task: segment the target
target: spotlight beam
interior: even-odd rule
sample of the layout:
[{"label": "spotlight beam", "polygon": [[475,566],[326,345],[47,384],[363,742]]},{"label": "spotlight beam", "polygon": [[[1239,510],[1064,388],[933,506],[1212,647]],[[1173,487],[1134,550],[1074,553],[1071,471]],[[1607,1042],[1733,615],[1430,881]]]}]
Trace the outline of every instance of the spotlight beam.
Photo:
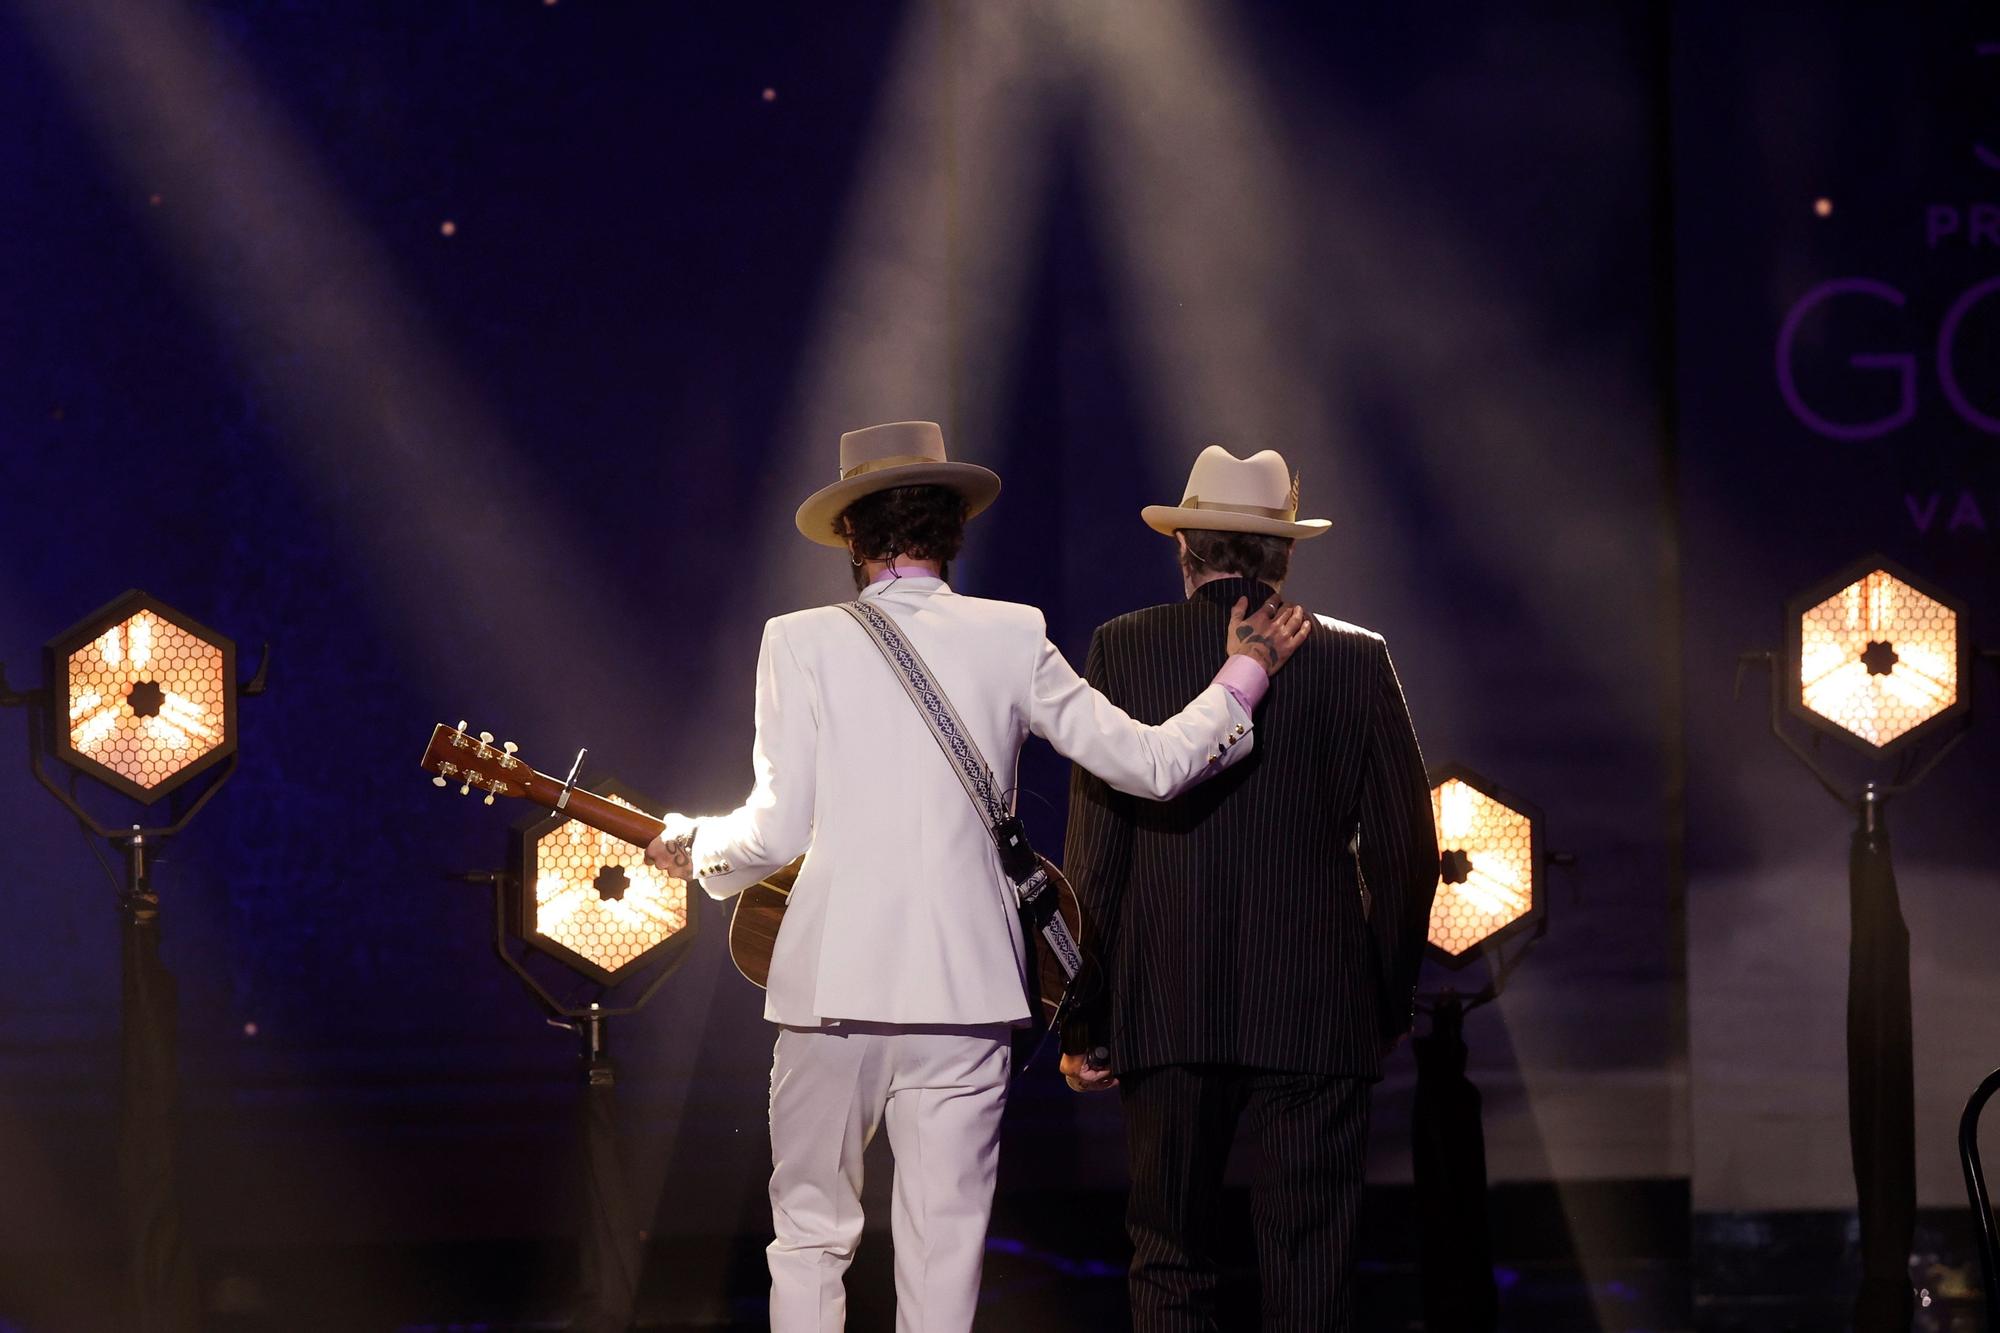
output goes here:
[{"label": "spotlight beam", "polygon": [[[462,680],[466,661],[477,660],[525,707],[545,707],[559,721],[560,692],[547,690],[546,667],[520,651],[511,627],[526,622],[549,642],[616,642],[635,613],[607,603],[590,578],[550,579],[591,547],[550,512],[546,492],[520,464],[502,426],[464,384],[394,278],[390,264],[286,125],[278,105],[202,15],[178,4],[129,5],[113,0],[22,0],[27,25],[140,200],[161,180],[173,180],[187,205],[146,211],[146,220],[168,230],[178,270],[274,384],[292,460],[315,493],[345,518],[408,642],[441,681]],[[607,670],[590,679],[590,691],[615,695],[629,686]]]}]

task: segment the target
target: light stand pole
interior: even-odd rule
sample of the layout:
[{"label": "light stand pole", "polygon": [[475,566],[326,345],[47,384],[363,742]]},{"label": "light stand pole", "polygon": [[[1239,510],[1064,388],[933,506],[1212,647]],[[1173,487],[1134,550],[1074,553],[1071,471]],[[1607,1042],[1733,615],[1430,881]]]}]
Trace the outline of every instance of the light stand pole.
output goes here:
[{"label": "light stand pole", "polygon": [[[1914,1076],[1909,939],[1891,859],[1886,812],[1891,801],[1915,789],[1971,729],[1971,649],[1962,632],[1963,610],[1954,600],[1886,561],[1871,557],[1799,595],[1788,603],[1786,655],[1752,651],[1739,657],[1737,691],[1746,670],[1762,666],[1769,678],[1769,723],[1772,734],[1854,820],[1849,849],[1850,942],[1846,1015],[1847,1081],[1851,1158],[1857,1197],[1861,1269],[1853,1326],[1857,1333],[1908,1333],[1915,1306],[1909,1271],[1916,1212]],[[1899,751],[1902,759],[1894,782],[1867,781],[1856,792],[1782,725],[1786,710],[1876,756]],[[1917,747],[1948,723],[1954,728],[1924,756]]]},{"label": "light stand pole", "polygon": [[198,1295],[194,1265],[182,1223],[177,1174],[179,1106],[176,985],[160,954],[159,900],[152,883],[150,858],[164,841],[136,827],[119,841],[126,854],[127,879],[120,900],[121,1026],[118,1167],[125,1212],[127,1257],[141,1330],[177,1333],[198,1327]]},{"label": "light stand pole", "polygon": [[675,951],[631,1004],[611,1009],[596,1001],[577,1006],[560,1000],[509,947],[510,902],[519,891],[517,876],[508,872],[455,873],[452,880],[492,885],[495,904],[495,951],[539,1002],[551,1024],[575,1031],[583,1095],[577,1113],[585,1166],[585,1219],[578,1240],[579,1278],[565,1327],[575,1333],[623,1333],[634,1319],[643,1256],[640,1229],[620,1148],[617,1121],[617,1067],[609,1046],[610,1019],[639,1012],[681,962],[684,951]]},{"label": "light stand pole", "polygon": [[[268,644],[252,681],[236,683],[234,645],[136,591],[114,602],[49,645],[49,683],[39,690],[14,691],[0,665],[0,706],[26,710],[29,765],[37,781],[74,815],[88,836],[105,840],[122,858],[125,874],[119,886],[121,1018],[117,1157],[132,1328],[139,1333],[195,1333],[201,1321],[195,1266],[183,1224],[177,1167],[179,1114],[177,987],[161,956],[161,907],[152,872],[168,840],[182,831],[227,781],[236,768],[235,700],[263,692],[270,662]],[[192,800],[177,803],[173,819],[160,827],[113,827],[92,814],[76,794],[76,777],[84,772],[149,805],[204,771],[212,776]],[[79,684],[78,660],[94,648],[103,658],[115,641],[117,661],[94,682]],[[59,786],[43,762],[51,752],[73,767],[70,783]],[[205,702],[198,703],[172,686],[190,690]],[[148,660],[157,643],[161,662]]]}]

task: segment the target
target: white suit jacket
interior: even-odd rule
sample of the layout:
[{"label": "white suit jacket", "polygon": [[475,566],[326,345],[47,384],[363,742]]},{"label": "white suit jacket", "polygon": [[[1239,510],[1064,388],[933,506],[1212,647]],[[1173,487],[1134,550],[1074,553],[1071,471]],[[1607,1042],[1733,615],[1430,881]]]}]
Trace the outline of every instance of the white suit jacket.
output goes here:
[{"label": "white suit jacket", "polygon": [[[698,820],[692,851],[695,873],[711,897],[728,898],[804,853],[770,967],[766,1019],[795,1027],[845,1020],[908,1024],[1006,1024],[1027,1020],[1026,953],[1012,894],[990,835],[928,727],[868,634],[847,613],[828,605],[769,620],[757,664],[754,788],[744,805],[728,815]],[[903,578],[876,584],[862,595],[890,615],[924,659],[1006,792],[1016,786],[1019,748],[1030,731],[1122,792],[1169,799],[1251,751],[1251,720],[1228,689],[1215,683],[1160,727],[1138,723],[1083,681],[1047,639],[1044,616],[1031,606],[959,596],[937,578]]]}]

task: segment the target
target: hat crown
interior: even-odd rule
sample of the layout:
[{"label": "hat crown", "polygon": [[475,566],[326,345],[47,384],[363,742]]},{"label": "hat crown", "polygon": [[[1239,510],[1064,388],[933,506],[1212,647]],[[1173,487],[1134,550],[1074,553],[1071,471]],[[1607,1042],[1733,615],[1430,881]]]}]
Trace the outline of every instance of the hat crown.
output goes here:
[{"label": "hat crown", "polygon": [[839,465],[842,478],[856,475],[858,470],[870,470],[886,464],[948,461],[940,425],[927,421],[907,421],[872,426],[844,433],[840,438]]},{"label": "hat crown", "polygon": [[1203,449],[1190,472],[1182,503],[1183,507],[1195,508],[1202,504],[1248,506],[1290,519],[1296,515],[1298,500],[1296,482],[1282,456],[1274,450],[1264,450],[1241,460],[1220,445],[1210,445]]}]

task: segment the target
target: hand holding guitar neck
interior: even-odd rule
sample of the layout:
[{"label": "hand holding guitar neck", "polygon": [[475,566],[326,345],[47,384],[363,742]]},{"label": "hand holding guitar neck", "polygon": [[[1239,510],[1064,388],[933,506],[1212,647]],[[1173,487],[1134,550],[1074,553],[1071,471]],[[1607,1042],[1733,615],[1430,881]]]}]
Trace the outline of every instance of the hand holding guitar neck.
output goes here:
[{"label": "hand holding guitar neck", "polygon": [[[456,728],[438,723],[421,762],[441,787],[457,783],[462,794],[485,793],[485,805],[502,796],[523,798],[647,850],[647,860],[670,876],[693,883],[691,856],[694,821],[676,813],[660,819],[611,801],[530,767],[511,743],[496,746],[490,733],[471,734],[463,721]],[[731,958],[745,977],[761,987],[767,984],[771,958],[792,885],[803,863],[801,858],[737,894],[728,937]],[[1068,977],[1052,950],[1041,949],[1035,965],[1041,1013],[1045,1021],[1056,1014],[1069,990]],[[1042,857],[1055,902],[1074,939],[1088,943],[1076,894],[1058,868]]]},{"label": "hand holding guitar neck", "polygon": [[663,817],[662,832],[647,845],[646,858],[649,863],[674,878],[692,880],[691,850],[695,831],[694,822],[683,815],[670,813]]},{"label": "hand holding guitar neck", "polygon": [[643,848],[661,834],[664,822],[530,768],[511,741],[496,747],[491,732],[470,733],[463,721],[455,728],[439,723],[421,760],[422,768],[435,774],[434,783],[444,788],[457,781],[461,794],[469,795],[475,790],[485,793],[484,804],[491,805],[498,796],[522,798],[552,810],[558,810],[590,826]]},{"label": "hand holding guitar neck", "polygon": [[1226,643],[1228,656],[1249,655],[1271,675],[1276,673],[1309,635],[1313,619],[1301,604],[1286,604],[1278,595],[1274,596],[1247,616],[1248,598],[1238,598],[1231,611]]}]

